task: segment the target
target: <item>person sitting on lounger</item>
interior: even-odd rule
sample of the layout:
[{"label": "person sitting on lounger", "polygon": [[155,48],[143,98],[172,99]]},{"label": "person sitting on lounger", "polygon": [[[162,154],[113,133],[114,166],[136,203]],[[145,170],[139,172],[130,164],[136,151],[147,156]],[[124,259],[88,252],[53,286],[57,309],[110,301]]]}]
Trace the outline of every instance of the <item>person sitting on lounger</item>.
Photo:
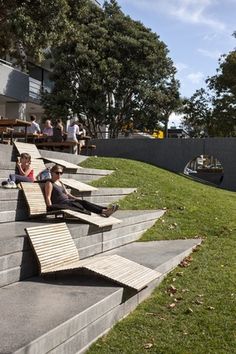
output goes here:
[{"label": "person sitting on lounger", "polygon": [[5,188],[17,188],[17,184],[21,182],[34,182],[35,178],[34,177],[34,172],[31,166],[31,158],[30,154],[26,153],[22,153],[16,164],[16,168],[18,173],[14,174],[10,174],[8,180],[2,182],[2,186]]},{"label": "person sitting on lounger", "polygon": [[99,214],[104,217],[108,217],[112,214],[118,209],[118,205],[114,205],[108,208],[86,201],[74,196],[68,192],[63,184],[60,179],[63,172],[63,168],[58,165],[54,165],[50,170],[52,178],[45,183],[45,189],[44,187],[45,195],[45,199],[48,211],[51,211],[64,209],[68,209],[83,213],[90,215],[91,212]]}]

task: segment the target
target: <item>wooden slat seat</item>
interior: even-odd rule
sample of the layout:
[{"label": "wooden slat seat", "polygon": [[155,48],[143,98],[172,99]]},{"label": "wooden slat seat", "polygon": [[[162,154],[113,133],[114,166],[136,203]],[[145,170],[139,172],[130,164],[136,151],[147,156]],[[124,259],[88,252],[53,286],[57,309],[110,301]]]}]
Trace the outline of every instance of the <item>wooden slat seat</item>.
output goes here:
[{"label": "wooden slat seat", "polygon": [[68,228],[64,222],[59,224],[55,224],[26,228],[26,232],[29,237],[37,257],[41,274],[53,272],[58,272],[68,270],[85,268],[101,276],[114,281],[120,284],[131,288],[137,291],[141,290],[154,280],[162,275],[158,272],[132,261],[118,255],[106,255],[91,257],[84,260],[80,260],[78,251]]},{"label": "wooden slat seat", "polygon": [[120,223],[122,221],[111,216],[106,218],[92,212],[91,215],[84,214],[79,212],[66,209],[47,212],[47,208],[44,197],[43,191],[42,189],[44,184],[38,183],[21,182],[21,187],[24,193],[27,202],[29,213],[29,217],[45,216],[50,215],[62,215],[63,217],[67,217],[72,218],[92,224],[93,224],[99,227],[104,227],[109,226]]}]

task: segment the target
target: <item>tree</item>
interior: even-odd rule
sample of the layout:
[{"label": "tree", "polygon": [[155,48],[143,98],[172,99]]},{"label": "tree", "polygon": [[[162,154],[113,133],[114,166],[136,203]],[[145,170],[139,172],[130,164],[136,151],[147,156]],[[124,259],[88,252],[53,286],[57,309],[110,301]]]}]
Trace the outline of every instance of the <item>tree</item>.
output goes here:
[{"label": "tree", "polygon": [[0,0],[0,39],[1,43],[0,56],[2,57],[9,55],[16,60],[16,63],[21,66],[22,69],[26,70],[28,58],[34,59],[38,63],[44,58],[45,50],[56,42],[58,43],[62,38],[67,26],[67,20],[68,6],[66,0],[56,0],[52,1],[48,0],[12,0],[10,1]]},{"label": "tree", "polygon": [[182,111],[184,115],[183,120],[185,126],[192,137],[214,136],[215,130],[214,132],[214,127],[213,110],[211,107],[211,98],[210,94],[205,91],[204,89],[200,89],[195,92],[193,96],[189,99],[183,99],[183,106]]},{"label": "tree", "polygon": [[210,136],[236,136],[236,52],[235,50],[226,55],[222,56],[219,60],[219,66],[217,70],[217,74],[211,77],[206,80],[208,92],[202,89],[197,91],[190,99],[185,101],[184,110],[184,121],[186,125],[190,127],[194,135],[198,137],[201,132]]},{"label": "tree", "polygon": [[55,114],[58,105],[69,108],[75,113],[85,113],[88,118],[87,125],[94,135],[102,124],[109,124],[111,136],[116,137],[122,126],[134,118],[143,119],[151,126],[158,121],[167,105],[174,107],[175,103],[178,98],[178,84],[174,77],[175,69],[171,60],[167,57],[168,51],[164,43],[160,41],[158,36],[143,26],[140,22],[134,21],[128,16],[124,15],[116,1],[105,2],[103,11],[89,2],[85,1],[70,1],[69,5],[73,8],[73,32],[69,41],[51,50],[55,61],[53,76],[55,84],[52,94],[44,96],[44,104],[49,114]]},{"label": "tree", "polygon": [[215,92],[215,96],[213,100],[213,105],[214,109],[213,114],[216,119],[218,123],[219,128],[222,136],[236,136],[236,51],[231,51],[227,56],[223,56],[220,60],[217,75],[212,77],[207,80],[209,88]]}]

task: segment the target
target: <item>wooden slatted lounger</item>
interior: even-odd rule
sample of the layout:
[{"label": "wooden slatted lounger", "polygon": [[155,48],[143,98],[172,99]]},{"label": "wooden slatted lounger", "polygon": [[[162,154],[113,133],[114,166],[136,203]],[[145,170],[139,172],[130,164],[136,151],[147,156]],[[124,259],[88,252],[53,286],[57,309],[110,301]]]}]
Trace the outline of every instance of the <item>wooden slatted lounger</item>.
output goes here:
[{"label": "wooden slatted lounger", "polygon": [[25,228],[26,232],[30,239],[33,248],[37,257],[41,274],[53,272],[58,272],[67,270],[84,268],[89,270],[108,279],[110,279],[120,284],[139,291],[148,285],[148,284],[162,275],[158,272],[132,261],[118,255],[96,256],[83,260],[79,260],[79,254],[69,230],[65,223],[59,223],[61,224],[56,224]]},{"label": "wooden slatted lounger", "polygon": [[20,154],[23,153],[28,153],[30,154],[32,159],[43,159],[60,165],[66,168],[76,170],[81,168],[81,167],[67,161],[59,159],[56,159],[48,157],[45,158],[41,156],[39,151],[36,146],[37,145],[18,142],[14,142],[14,144]]},{"label": "wooden slatted lounger", "polygon": [[[14,142],[17,149],[20,154],[24,152],[30,154],[31,156],[31,165],[34,170],[35,176],[36,176],[46,168],[39,151],[35,145],[34,144],[30,144],[18,142]],[[70,179],[62,178],[61,180],[64,184],[70,188],[77,190],[81,192],[89,192],[97,190],[97,188],[81,182],[74,179]],[[70,163],[63,160],[46,158],[45,160],[47,160],[53,162],[62,166],[66,168],[73,168],[75,169],[82,168],[78,166]]]},{"label": "wooden slatted lounger", "polygon": [[48,213],[41,184],[37,183],[21,182],[21,187],[24,193],[27,202],[29,213],[29,217],[45,216],[50,215],[62,215],[65,217],[75,218],[78,220],[84,221],[88,223],[93,224],[99,227],[103,227],[110,226],[116,224],[123,222],[122,221],[111,216],[107,218],[94,213],[92,213],[89,215],[67,209],[60,210],[49,212]]}]

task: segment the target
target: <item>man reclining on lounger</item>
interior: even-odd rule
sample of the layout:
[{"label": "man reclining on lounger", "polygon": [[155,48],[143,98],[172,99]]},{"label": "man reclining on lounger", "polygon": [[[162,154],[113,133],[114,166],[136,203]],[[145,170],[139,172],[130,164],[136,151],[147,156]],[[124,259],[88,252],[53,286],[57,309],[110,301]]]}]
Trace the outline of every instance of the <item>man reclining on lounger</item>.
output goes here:
[{"label": "man reclining on lounger", "polygon": [[63,168],[58,165],[54,165],[50,170],[52,178],[45,183],[45,199],[48,211],[51,211],[64,209],[68,209],[84,213],[90,215],[91,212],[99,214],[104,217],[108,217],[114,213],[118,209],[118,205],[114,205],[108,208],[91,203],[85,200],[82,200],[74,196],[67,191],[64,185],[60,180],[61,176],[63,173]]}]

